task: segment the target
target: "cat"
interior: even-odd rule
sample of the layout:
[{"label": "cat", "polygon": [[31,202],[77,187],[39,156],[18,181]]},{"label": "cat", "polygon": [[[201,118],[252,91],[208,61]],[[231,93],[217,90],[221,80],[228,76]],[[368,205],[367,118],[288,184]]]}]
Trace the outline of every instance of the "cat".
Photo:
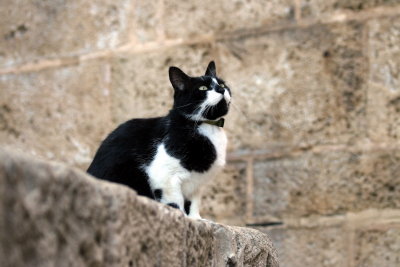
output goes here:
[{"label": "cat", "polygon": [[180,69],[173,66],[169,68],[169,78],[174,90],[174,100],[173,107],[165,117],[132,119],[122,124],[109,134],[99,147],[92,162],[86,172],[98,178],[126,185],[137,191],[138,195],[143,195],[175,208],[179,209],[191,218],[201,219],[199,212],[202,187],[221,170],[225,163],[227,138],[223,129],[224,116],[228,113],[231,100],[231,90],[222,79],[217,77],[215,64],[212,60],[208,65],[204,76],[196,77],[190,77]]}]

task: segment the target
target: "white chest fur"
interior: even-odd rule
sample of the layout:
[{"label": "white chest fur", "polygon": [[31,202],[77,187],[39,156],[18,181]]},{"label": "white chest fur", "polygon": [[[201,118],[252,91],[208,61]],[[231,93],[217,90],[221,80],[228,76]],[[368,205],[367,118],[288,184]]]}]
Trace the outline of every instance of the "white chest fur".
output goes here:
[{"label": "white chest fur", "polygon": [[221,166],[225,165],[225,164],[227,141],[226,135],[223,129],[219,127],[208,124],[203,123],[203,124],[199,126],[198,131],[203,135],[207,137],[215,147],[217,156],[216,161],[213,165]]},{"label": "white chest fur", "polygon": [[171,194],[175,195],[179,193],[182,194],[185,199],[189,199],[200,191],[201,187],[210,179],[215,176],[220,169],[225,165],[227,139],[224,131],[222,128],[207,124],[201,124],[198,129],[199,133],[208,138],[214,146],[216,151],[216,159],[209,170],[201,173],[187,170],[180,164],[180,160],[168,154],[163,143],[158,146],[156,154],[153,160],[149,165],[144,167],[144,169],[148,175],[150,184],[153,190],[160,188],[167,194]]}]

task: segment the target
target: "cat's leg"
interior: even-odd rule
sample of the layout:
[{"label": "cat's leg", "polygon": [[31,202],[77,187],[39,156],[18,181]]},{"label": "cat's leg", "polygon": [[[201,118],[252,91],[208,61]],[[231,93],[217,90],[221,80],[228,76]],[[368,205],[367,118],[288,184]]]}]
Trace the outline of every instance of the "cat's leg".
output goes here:
[{"label": "cat's leg", "polygon": [[172,179],[167,183],[160,189],[162,193],[159,200],[160,202],[175,208],[180,209],[183,213],[184,211],[184,199],[183,195],[181,191],[181,185],[179,181],[179,179]]},{"label": "cat's leg", "polygon": [[201,194],[198,192],[197,194],[193,195],[191,199],[188,201],[190,202],[189,209],[188,217],[195,219],[202,219],[199,213],[201,201]]}]

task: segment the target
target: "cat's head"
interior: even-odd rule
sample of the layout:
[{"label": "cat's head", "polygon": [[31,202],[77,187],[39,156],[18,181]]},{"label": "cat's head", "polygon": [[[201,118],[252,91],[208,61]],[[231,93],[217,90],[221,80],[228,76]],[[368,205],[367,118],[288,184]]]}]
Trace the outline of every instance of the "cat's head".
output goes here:
[{"label": "cat's head", "polygon": [[191,119],[196,121],[209,120],[215,120],[226,115],[229,109],[231,98],[231,91],[224,81],[216,76],[216,69],[214,61],[211,61],[207,68],[204,76],[196,77],[190,77],[177,67],[169,67],[169,77],[175,92],[174,95],[174,104],[173,108]]}]

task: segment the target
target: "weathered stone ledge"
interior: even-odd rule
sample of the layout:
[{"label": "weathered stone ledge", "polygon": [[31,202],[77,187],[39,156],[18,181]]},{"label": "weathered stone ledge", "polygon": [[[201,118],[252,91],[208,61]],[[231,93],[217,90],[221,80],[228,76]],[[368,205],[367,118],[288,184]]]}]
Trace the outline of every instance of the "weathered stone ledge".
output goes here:
[{"label": "weathered stone ledge", "polygon": [[137,196],[134,191],[122,186],[96,180],[82,172],[59,164],[42,161],[0,149],[0,266],[17,266],[278,266],[275,249],[266,235],[253,229],[226,226],[214,223],[188,219],[180,212],[146,198]]}]

